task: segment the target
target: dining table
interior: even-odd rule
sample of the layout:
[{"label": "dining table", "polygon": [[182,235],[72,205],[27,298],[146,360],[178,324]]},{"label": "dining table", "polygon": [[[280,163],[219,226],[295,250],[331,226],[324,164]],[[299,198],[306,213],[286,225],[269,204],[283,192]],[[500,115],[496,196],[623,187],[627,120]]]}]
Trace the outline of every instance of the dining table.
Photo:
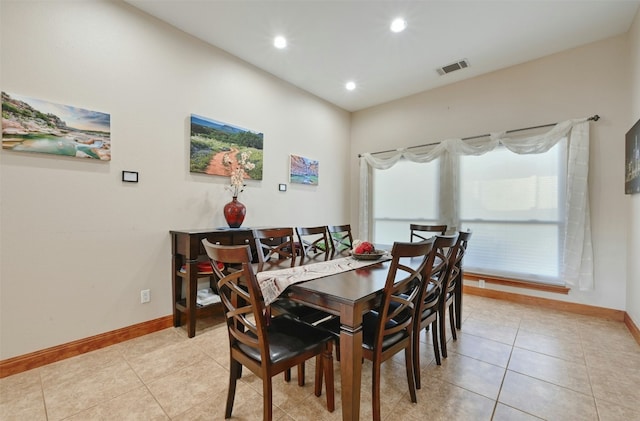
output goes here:
[{"label": "dining table", "polygon": [[[360,413],[360,399],[362,364],[362,322],[364,313],[379,306],[381,300],[390,263],[387,255],[387,259],[368,261],[365,266],[290,285],[282,292],[281,296],[302,304],[318,309],[339,317],[340,321],[340,337],[339,341],[340,359],[342,416],[343,420],[358,420]],[[253,271],[259,271],[284,269],[282,265],[264,264],[256,264]],[[299,264],[314,263],[313,259],[302,259]],[[343,258],[345,255],[338,255],[333,258]]]}]

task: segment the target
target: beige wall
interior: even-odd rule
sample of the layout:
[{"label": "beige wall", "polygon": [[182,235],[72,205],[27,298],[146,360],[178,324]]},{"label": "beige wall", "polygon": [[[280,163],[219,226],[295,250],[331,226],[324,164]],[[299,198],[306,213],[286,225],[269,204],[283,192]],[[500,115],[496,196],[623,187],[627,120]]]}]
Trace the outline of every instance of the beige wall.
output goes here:
[{"label": "beige wall", "polygon": [[[591,124],[590,196],[595,264],[596,291],[584,292],[572,290],[568,296],[508,288],[500,288],[505,290],[617,309],[625,309],[627,282],[627,234],[631,225],[623,183],[624,135],[629,126],[629,55],[627,35],[621,36],[495,72],[354,113],[352,117],[351,176],[352,198],[356,198],[358,189],[357,154],[433,142],[448,138],[463,137],[560,121],[599,114],[602,120]],[[356,199],[352,199],[351,219],[356,221],[358,209]]]},{"label": "beige wall", "polygon": [[[640,194],[636,194],[628,197],[629,202],[630,222],[628,241],[628,255],[627,294],[627,310],[634,322],[636,326],[640,327],[640,208]],[[631,86],[631,114],[626,126],[630,128],[634,123],[640,119],[640,11],[638,11],[631,29],[629,32],[629,43],[631,62],[630,68]]]},{"label": "beige wall", "polygon": [[[240,198],[249,208],[245,226],[345,223],[347,219],[348,171],[349,114],[119,2],[31,2],[1,1],[1,90],[111,114],[112,160],[107,163],[1,151],[0,162],[1,259],[0,278],[0,360],[171,314],[170,253],[169,230],[225,225],[221,209],[230,198],[224,178],[189,173],[189,115],[193,113],[264,132],[264,180],[250,183]],[[277,183],[288,183],[288,162],[290,152],[320,160],[320,186],[290,186],[287,193],[278,193]],[[121,170],[140,171],[139,184],[121,183]],[[140,305],[140,290],[150,288],[152,302]]]}]

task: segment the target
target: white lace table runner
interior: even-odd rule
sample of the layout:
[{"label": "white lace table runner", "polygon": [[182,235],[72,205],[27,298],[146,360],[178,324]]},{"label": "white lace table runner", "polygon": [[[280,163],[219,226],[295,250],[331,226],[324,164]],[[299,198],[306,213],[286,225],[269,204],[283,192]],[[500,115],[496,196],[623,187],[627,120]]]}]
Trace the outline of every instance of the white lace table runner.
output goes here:
[{"label": "white lace table runner", "polygon": [[324,277],[334,274],[350,271],[385,261],[391,259],[390,255],[386,254],[380,259],[375,261],[367,260],[357,260],[352,257],[348,257],[278,270],[258,272],[256,277],[264,298],[265,305],[268,305],[275,301],[280,294],[290,285],[297,283]]}]

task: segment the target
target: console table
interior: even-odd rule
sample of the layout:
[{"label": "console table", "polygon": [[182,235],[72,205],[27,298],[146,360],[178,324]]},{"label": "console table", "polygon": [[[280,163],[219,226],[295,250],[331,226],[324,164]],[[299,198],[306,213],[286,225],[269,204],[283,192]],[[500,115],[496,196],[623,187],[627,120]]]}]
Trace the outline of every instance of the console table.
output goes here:
[{"label": "console table", "polygon": [[[252,249],[252,255],[256,257],[255,244],[251,228],[215,228],[213,229],[201,229],[171,230],[172,260],[171,268],[174,328],[181,326],[181,317],[184,312],[186,317],[188,337],[194,337],[198,308],[196,302],[198,278],[208,277],[212,278],[211,274],[198,273],[197,263],[208,259],[201,241],[206,238],[210,243],[225,245],[250,245]],[[186,281],[186,295],[182,297],[183,280]],[[184,273],[180,270],[184,266]]]}]

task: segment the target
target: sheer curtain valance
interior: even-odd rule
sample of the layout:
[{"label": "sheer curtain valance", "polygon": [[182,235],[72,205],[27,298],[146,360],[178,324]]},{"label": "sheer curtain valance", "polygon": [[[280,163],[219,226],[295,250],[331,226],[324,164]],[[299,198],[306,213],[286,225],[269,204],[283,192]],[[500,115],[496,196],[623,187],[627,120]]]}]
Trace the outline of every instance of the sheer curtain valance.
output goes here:
[{"label": "sheer curtain valance", "polygon": [[524,137],[510,138],[506,132],[492,134],[486,138],[467,141],[460,139],[448,139],[430,147],[425,147],[424,152],[412,152],[402,148],[378,158],[369,153],[362,154],[360,160],[359,237],[370,240],[371,214],[371,179],[372,169],[384,170],[390,168],[403,158],[413,162],[424,163],[440,158],[440,176],[439,207],[440,223],[445,223],[452,227],[459,227],[458,193],[459,155],[481,155],[491,151],[500,145],[517,154],[536,154],[546,152],[564,138],[568,138],[567,182],[565,224],[565,240],[562,252],[562,275],[567,285],[576,286],[581,290],[590,290],[594,289],[593,270],[593,255],[591,238],[590,215],[587,183],[589,154],[589,125],[588,118],[579,118],[558,123],[545,133]]}]

